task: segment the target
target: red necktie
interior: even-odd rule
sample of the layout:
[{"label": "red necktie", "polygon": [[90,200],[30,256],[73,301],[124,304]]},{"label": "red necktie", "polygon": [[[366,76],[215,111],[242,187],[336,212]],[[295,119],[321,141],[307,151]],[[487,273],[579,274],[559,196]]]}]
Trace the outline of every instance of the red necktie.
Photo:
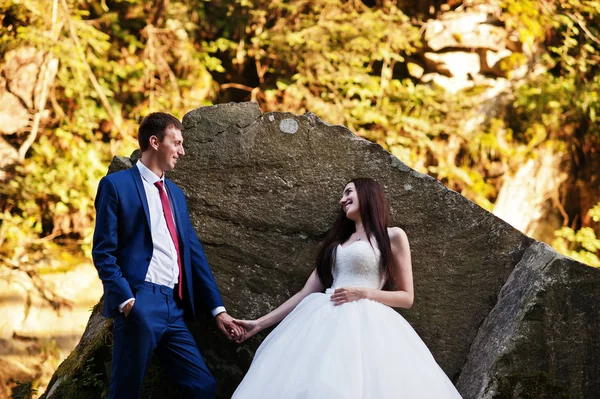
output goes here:
[{"label": "red necktie", "polygon": [[155,185],[158,189],[163,209],[164,216],[166,220],[167,226],[175,247],[177,255],[177,261],[179,269],[178,290],[178,295],[181,300],[182,298],[182,269],[180,256],[179,243],[177,236],[176,230],[172,213],[169,200],[167,195],[164,189],[162,181],[156,181]]}]

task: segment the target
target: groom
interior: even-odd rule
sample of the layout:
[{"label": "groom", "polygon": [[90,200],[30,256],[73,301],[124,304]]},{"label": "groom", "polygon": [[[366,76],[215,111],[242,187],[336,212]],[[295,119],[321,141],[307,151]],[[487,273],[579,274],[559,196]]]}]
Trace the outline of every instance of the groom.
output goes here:
[{"label": "groom", "polygon": [[157,354],[167,375],[178,388],[183,398],[215,398],[215,381],[200,355],[198,348],[184,321],[184,316],[194,319],[198,311],[195,300],[200,300],[206,309],[211,311],[220,330],[231,339],[238,339],[244,332],[226,312],[219,292],[203,251],[190,220],[184,195],[180,188],[165,178],[165,172],[173,169],[179,159],[184,153],[181,122],[172,115],[157,112],[146,116],[139,127],[138,139],[142,157],[132,168],[105,176],[100,182],[95,203],[97,215],[93,241],[93,259],[104,287],[104,302],[103,317],[114,317],[114,341],[110,398],[139,398],[143,380],[152,352]]}]

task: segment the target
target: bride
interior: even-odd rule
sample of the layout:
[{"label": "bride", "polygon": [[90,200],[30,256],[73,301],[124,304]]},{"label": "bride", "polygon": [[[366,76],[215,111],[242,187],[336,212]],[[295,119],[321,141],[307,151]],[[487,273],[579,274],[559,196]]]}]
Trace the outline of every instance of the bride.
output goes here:
[{"label": "bride", "polygon": [[254,398],[277,399],[309,399],[460,398],[458,392],[438,365],[425,345],[405,319],[391,308],[410,308],[413,303],[413,279],[409,244],[405,232],[397,227],[387,228],[388,214],[387,203],[381,186],[372,179],[354,179],[345,186],[340,203],[342,208],[336,221],[324,240],[316,261],[316,267],[301,290],[273,311],[256,320],[237,320],[245,332],[240,342],[281,321],[259,347],[249,370],[233,395],[234,399]]}]

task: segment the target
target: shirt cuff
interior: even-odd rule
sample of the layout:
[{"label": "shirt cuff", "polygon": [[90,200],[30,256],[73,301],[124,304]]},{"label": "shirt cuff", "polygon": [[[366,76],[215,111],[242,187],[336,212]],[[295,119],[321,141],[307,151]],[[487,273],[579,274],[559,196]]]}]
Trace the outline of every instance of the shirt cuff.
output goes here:
[{"label": "shirt cuff", "polygon": [[119,305],[119,310],[122,314],[124,306],[131,302],[135,300],[135,298],[130,298],[128,299]]},{"label": "shirt cuff", "polygon": [[225,312],[226,312],[226,310],[224,306],[220,306],[215,308],[211,311],[213,317],[215,317],[219,314]]}]

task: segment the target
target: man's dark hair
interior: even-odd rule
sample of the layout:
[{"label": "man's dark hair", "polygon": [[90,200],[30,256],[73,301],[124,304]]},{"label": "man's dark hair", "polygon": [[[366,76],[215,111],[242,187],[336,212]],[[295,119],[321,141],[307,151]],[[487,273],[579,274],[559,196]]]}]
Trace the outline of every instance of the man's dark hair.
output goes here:
[{"label": "man's dark hair", "polygon": [[141,123],[138,130],[138,140],[141,151],[143,152],[148,149],[150,136],[156,136],[161,143],[164,139],[166,130],[172,127],[183,131],[183,125],[177,118],[170,114],[159,112],[155,112],[146,116]]}]

